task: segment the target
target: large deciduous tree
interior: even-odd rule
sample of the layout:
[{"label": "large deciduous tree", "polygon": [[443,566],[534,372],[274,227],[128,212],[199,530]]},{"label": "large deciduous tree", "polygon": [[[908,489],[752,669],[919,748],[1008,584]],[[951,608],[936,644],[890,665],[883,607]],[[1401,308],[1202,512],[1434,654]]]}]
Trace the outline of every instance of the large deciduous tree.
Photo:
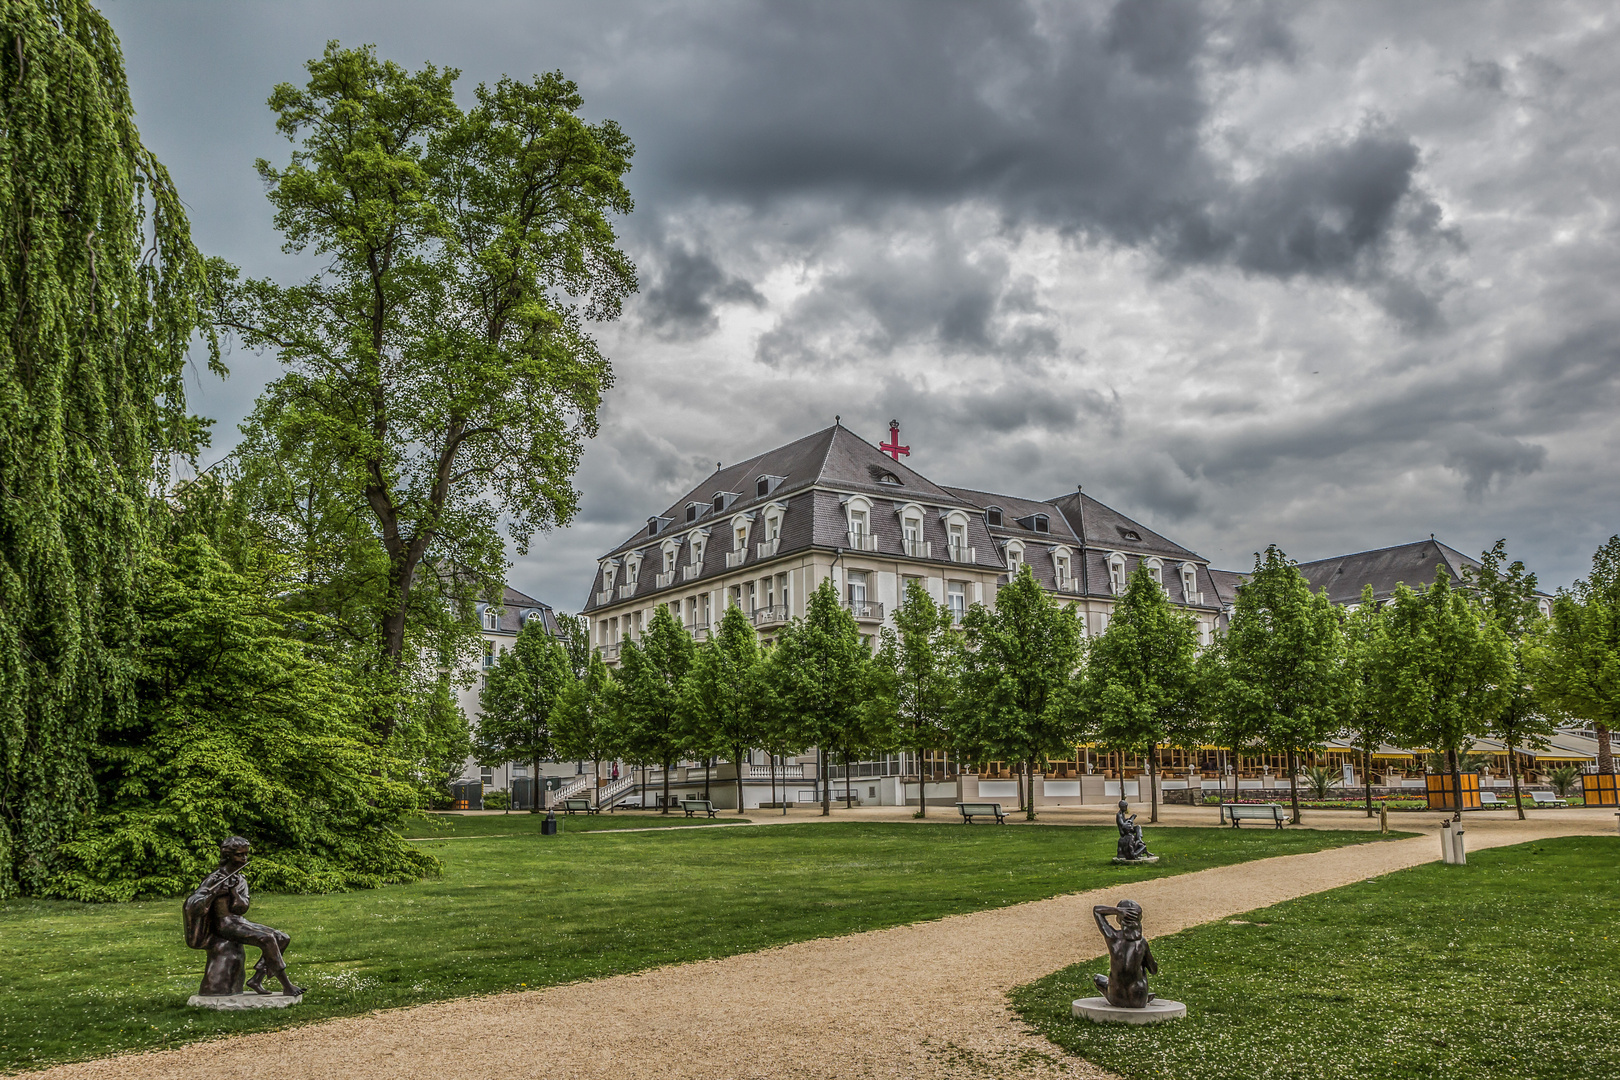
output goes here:
[{"label": "large deciduous tree", "polygon": [[1355,609],[1346,614],[1343,623],[1343,647],[1336,709],[1342,729],[1361,753],[1363,774],[1365,812],[1367,817],[1372,817],[1373,760],[1379,746],[1393,738],[1394,732],[1388,715],[1381,705],[1375,692],[1374,644],[1377,640],[1383,616],[1382,607],[1375,601],[1373,588],[1367,584]]},{"label": "large deciduous tree", "polygon": [[1068,757],[1080,734],[1079,694],[1075,682],[1082,656],[1078,623],[1072,610],[1061,607],[1039,586],[1027,564],[1009,584],[998,589],[993,609],[976,604],[963,619],[965,635],[959,696],[953,723],[957,740],[975,748],[979,754],[1019,763],[1029,787],[1021,800],[1028,820],[1036,818],[1032,786],[1035,763],[1058,751]]},{"label": "large deciduous tree", "polygon": [[566,682],[549,721],[554,745],[563,758],[592,762],[592,804],[596,805],[599,798],[602,759],[617,753],[619,733],[613,715],[615,690],[610,672],[599,654],[592,653],[581,676]]},{"label": "large deciduous tree", "polygon": [[690,635],[674,618],[667,605],[658,605],[640,642],[626,642],[621,652],[616,699],[617,719],[627,751],[640,761],[661,763],[663,774],[662,813],[669,814],[671,772],[685,745],[686,733],[682,718],[680,699],[681,685],[694,661],[695,646]]},{"label": "large deciduous tree", "polygon": [[926,817],[926,755],[945,746],[949,731],[948,723],[957,688],[960,652],[954,632],[954,615],[947,605],[934,601],[919,578],[908,579],[902,603],[894,613],[896,628],[883,630],[882,666],[886,671],[887,709],[897,723],[897,739],[916,754],[919,786],[919,817]]},{"label": "large deciduous tree", "polygon": [[1123,596],[1116,602],[1105,632],[1091,644],[1084,679],[1086,710],[1102,745],[1144,754],[1148,759],[1151,794],[1151,821],[1158,822],[1158,749],[1165,745],[1198,746],[1204,729],[1197,699],[1197,627],[1191,615],[1175,610],[1162,588],[1142,565],[1132,575]]},{"label": "large deciduous tree", "polygon": [[1567,717],[1593,722],[1597,736],[1599,773],[1615,773],[1611,733],[1620,722],[1620,536],[1614,536],[1594,554],[1592,572],[1570,592],[1561,592],[1554,600],[1552,618],[1538,648],[1534,671],[1543,702]]},{"label": "large deciduous tree", "polygon": [[[334,42],[308,66],[307,85],[278,84],[269,99],[280,131],[299,145],[286,167],[258,163],[288,249],[320,256],[323,269],[301,285],[241,279],[222,263],[214,268],[219,324],[238,333],[249,347],[273,349],[288,370],[265,391],[249,424],[245,454],[270,458],[270,467],[245,471],[272,480],[277,507],[302,499],[306,528],[348,544],[362,535],[375,551],[367,571],[368,630],[381,657],[403,669],[415,589],[455,580],[445,600],[467,606],[460,582],[473,581],[493,600],[504,570],[504,544],[496,524],[503,517],[521,551],[534,533],[571,520],[578,500],[571,481],[612,373],[586,322],[614,317],[635,285],[634,267],[618,248],[611,219],[633,205],[622,180],[633,148],[615,122],[586,123],[576,86],[558,73],[479,86],[465,111],[453,99],[456,71],[428,65],[413,73],[378,58],[372,48],[344,49]],[[466,618],[459,643],[477,637]],[[394,714],[384,709],[378,721],[386,733]]]},{"label": "large deciduous tree", "polygon": [[483,764],[493,765],[508,761],[528,761],[533,765],[534,791],[531,812],[540,811],[540,765],[555,754],[551,720],[558,704],[573,675],[565,647],[551,634],[542,619],[532,618],[521,628],[511,647],[498,655],[480,694],[480,714],[474,739],[474,752]]},{"label": "large deciduous tree", "polygon": [[1289,772],[1292,819],[1296,825],[1301,819],[1298,790],[1299,754],[1320,746],[1340,725],[1339,681],[1342,676],[1340,614],[1323,592],[1313,594],[1294,562],[1274,545],[1256,557],[1255,569],[1238,592],[1230,625],[1222,641],[1228,684],[1218,700],[1229,713],[1222,724],[1234,746],[1251,742],[1286,754]]},{"label": "large deciduous tree", "polygon": [[0,343],[0,896],[43,888],[60,846],[95,802],[86,756],[104,714],[129,707],[130,670],[123,644],[132,638],[135,579],[147,538],[149,497],[166,452],[195,450],[204,428],[186,415],[182,376],[187,350],[207,304],[204,262],[190,240],[187,218],[166,169],[140,141],[117,39],[107,21],[86,0],[7,0],[0,8]]},{"label": "large deciduous tree", "polygon": [[743,786],[747,751],[760,742],[759,675],[760,655],[755,628],[739,606],[728,604],[714,637],[698,648],[681,690],[682,709],[691,745],[707,754],[719,751],[728,753],[734,763],[738,814],[744,813]]}]

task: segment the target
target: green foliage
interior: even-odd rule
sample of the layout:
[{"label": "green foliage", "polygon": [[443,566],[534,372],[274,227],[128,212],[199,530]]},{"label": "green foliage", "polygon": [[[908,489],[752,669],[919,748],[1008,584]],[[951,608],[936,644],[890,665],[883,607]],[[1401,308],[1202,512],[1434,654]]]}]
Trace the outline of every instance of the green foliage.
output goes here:
[{"label": "green foliage", "polygon": [[583,675],[564,684],[549,722],[554,746],[559,757],[564,759],[593,761],[593,777],[600,777],[600,760],[613,754],[617,748],[617,734],[613,721],[611,697],[613,692],[611,675],[599,654],[591,653]]},{"label": "green foliage", "polygon": [[1610,733],[1620,722],[1620,536],[1614,536],[1594,556],[1592,573],[1571,592],[1562,592],[1554,599],[1552,619],[1532,650],[1531,666],[1543,705],[1559,714],[1592,722],[1598,734],[1598,771],[1608,773],[1615,772]]},{"label": "green foliage", "polygon": [[229,835],[245,835],[255,846],[248,877],[273,891],[319,892],[407,881],[434,871],[437,864],[389,831],[416,806],[414,785],[405,765],[380,746],[364,725],[364,685],[345,680],[345,672],[320,650],[290,636],[291,619],[262,580],[253,582],[227,566],[204,537],[182,539],[166,559],[153,557],[143,569],[135,663],[135,706],[106,725],[93,754],[99,809],[62,851],[62,865],[46,886],[52,895],[99,901],[182,894],[218,863],[218,843]]},{"label": "green foliage", "polygon": [[1580,773],[1574,766],[1561,766],[1551,770],[1548,774],[1548,780],[1557,795],[1561,797],[1569,795],[1578,780]]},{"label": "green foliage", "polygon": [[919,764],[919,817],[928,815],[921,765],[924,753],[948,747],[950,713],[955,703],[961,655],[952,612],[947,605],[934,601],[919,578],[908,579],[904,597],[894,614],[896,629],[883,630],[883,645],[874,668],[874,704],[897,728],[897,742],[917,753]]},{"label": "green foliage", "polygon": [[[1079,626],[1072,610],[1062,608],[1041,588],[1026,565],[1011,583],[998,589],[993,610],[976,604],[965,617],[961,688],[952,722],[956,742],[978,756],[1024,763],[1027,774],[1038,760],[1060,753],[1066,758],[1082,734],[1082,716],[1074,681],[1082,658]],[[1027,818],[1035,819],[1033,800],[1026,802]]]},{"label": "green foliage", "polygon": [[[1157,778],[1157,751],[1162,745],[1197,746],[1203,741],[1204,725],[1197,698],[1197,629],[1191,615],[1176,610],[1146,567],[1139,565],[1113,610],[1104,633],[1091,645],[1084,680],[1084,701],[1099,741],[1105,746],[1147,755],[1153,780]],[[1152,819],[1157,821],[1158,793],[1156,783],[1150,784]]]},{"label": "green foliage", "polygon": [[1304,770],[1302,774],[1306,782],[1307,789],[1314,798],[1322,800],[1329,798],[1331,790],[1340,784],[1341,775],[1339,770],[1328,766],[1314,766]]},{"label": "green foliage", "polygon": [[[478,86],[466,111],[453,98],[457,71],[427,65],[413,74],[365,49],[344,49],[334,42],[308,66],[307,85],[278,84],[269,99],[280,131],[298,145],[286,167],[257,163],[288,249],[322,256],[323,271],[302,285],[243,280],[223,263],[212,266],[218,324],[238,333],[248,347],[273,349],[287,369],[261,396],[241,452],[261,505],[304,532],[324,574],[310,591],[354,616],[358,634],[397,667],[414,648],[434,654],[465,651],[478,638],[469,603],[474,588],[495,601],[505,566],[502,517],[522,551],[533,532],[569,522],[578,505],[572,482],[583,440],[595,434],[600,397],[613,377],[585,322],[614,317],[635,285],[634,268],[618,248],[610,219],[633,206],[622,181],[633,147],[614,122],[585,123],[576,86],[557,73]],[[440,611],[436,633],[413,641],[410,626]],[[389,732],[396,718],[381,713],[379,727]]]},{"label": "green foliage", "polygon": [[482,793],[482,807],[487,810],[507,810],[511,804],[511,798],[509,792],[502,790],[493,790]]},{"label": "green foliage", "polygon": [[738,800],[737,813],[744,812],[742,789],[745,752],[761,743],[760,658],[757,636],[750,620],[736,604],[727,606],[715,636],[697,649],[691,666],[681,686],[680,699],[687,746],[702,756],[719,753],[729,754],[735,766]]},{"label": "green foliage", "polygon": [[[1216,698],[1220,729],[1230,747],[1255,745],[1286,753],[1294,766],[1300,752],[1318,748],[1341,724],[1343,664],[1339,613],[1324,593],[1313,594],[1296,564],[1274,545],[1256,557],[1255,569],[1238,593],[1230,626],[1222,641],[1224,684]],[[1298,790],[1290,767],[1294,822],[1299,822]]]},{"label": "green foliage", "polygon": [[[166,170],[140,142],[116,34],[87,0],[4,0],[0,13],[0,110],[5,118],[0,141],[0,525],[0,895],[39,891],[54,872],[53,853],[95,801],[86,755],[105,713],[126,707],[130,676],[123,644],[132,637],[135,572],[148,541],[149,492],[167,452],[193,453],[205,439],[205,424],[186,415],[182,376],[188,349],[208,297],[202,259],[191,243],[186,215]],[[210,338],[210,367],[223,374]]]},{"label": "green foliage", "polygon": [[509,761],[524,761],[534,765],[534,776],[539,777],[539,763],[554,757],[552,718],[565,688],[574,681],[565,647],[548,632],[542,619],[530,619],[519,632],[510,649],[498,653],[480,696],[480,716],[474,741],[474,754],[482,764],[494,765]]},{"label": "green foliage", "polygon": [[1361,753],[1364,790],[1364,808],[1368,817],[1373,816],[1373,760],[1371,755],[1383,744],[1392,740],[1394,736],[1389,717],[1379,706],[1373,682],[1375,672],[1373,646],[1382,626],[1383,610],[1375,601],[1372,586],[1366,585],[1356,608],[1345,614],[1342,630],[1343,653],[1335,707],[1341,730],[1349,736]]},{"label": "green foliage", "polygon": [[680,700],[681,685],[694,662],[695,646],[690,634],[675,620],[667,605],[657,605],[640,642],[627,641],[621,652],[615,700],[615,722],[620,730],[625,756],[634,761],[662,765],[665,793],[663,812],[669,813],[670,768],[685,748],[687,733],[682,720]]}]

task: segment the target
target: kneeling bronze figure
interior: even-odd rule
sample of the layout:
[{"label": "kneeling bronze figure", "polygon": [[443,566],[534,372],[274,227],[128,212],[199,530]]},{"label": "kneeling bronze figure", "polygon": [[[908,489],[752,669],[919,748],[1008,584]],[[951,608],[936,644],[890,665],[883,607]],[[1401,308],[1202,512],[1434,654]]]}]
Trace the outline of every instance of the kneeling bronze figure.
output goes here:
[{"label": "kneeling bronze figure", "polygon": [[220,844],[221,859],[218,868],[207,876],[182,906],[187,946],[207,951],[207,963],[199,994],[206,997],[232,996],[244,992],[245,946],[252,945],[262,951],[251,978],[245,986],[258,994],[272,994],[262,984],[267,973],[280,981],[283,995],[300,997],[305,991],[291,982],[286,973],[284,955],[291,939],[286,933],[245,919],[250,903],[249,887],[241,871],[250,860],[251,846],[245,838],[232,836]]}]

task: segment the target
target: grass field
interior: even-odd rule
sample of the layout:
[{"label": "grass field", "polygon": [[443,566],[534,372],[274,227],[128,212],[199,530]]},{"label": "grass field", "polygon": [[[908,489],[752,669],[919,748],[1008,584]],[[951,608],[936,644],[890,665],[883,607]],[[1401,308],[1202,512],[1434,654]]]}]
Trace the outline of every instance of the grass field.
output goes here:
[{"label": "grass field", "polygon": [[1579,836],[1470,853],[1466,867],[1429,864],[1152,940],[1161,975],[1149,981],[1156,995],[1188,1004],[1187,1020],[1151,1027],[1097,1026],[1069,1015],[1072,1000],[1095,995],[1090,975],[1106,971],[1106,961],[1076,965],[1014,992],[1014,1005],[1024,1019],[1062,1048],[1132,1080],[1410,1080],[1415,1077],[1505,1080],[1612,1080],[1620,1071],[1620,924],[1620,839]]},{"label": "grass field", "polygon": [[546,985],[755,950],[796,940],[860,931],[1274,855],[1377,840],[1366,832],[1159,829],[1150,834],[1162,862],[1148,869],[1111,867],[1115,830],[1095,827],[1010,828],[848,823],[650,831],[570,831],[556,838],[528,834],[471,836],[468,831],[496,828],[502,816],[454,818],[451,837],[422,843],[445,863],[443,877],[406,886],[331,896],[256,895],[251,917],[291,933],[290,971],[310,992],[297,1010],[227,1015],[183,1007],[200,980],[202,954],[183,947],[178,900],[100,906],[32,900],[0,903],[0,1070],[17,1069],[452,997]]},{"label": "grass field", "polygon": [[[403,831],[406,836],[413,839],[474,837],[525,836],[538,837],[546,815],[515,811],[510,813],[465,815],[453,814],[432,814],[408,824]],[[564,834],[613,830],[726,825],[751,822],[749,817],[724,812],[714,819],[697,818],[687,819],[680,811],[665,816],[654,812],[625,812],[614,814],[557,816],[560,831]]]}]

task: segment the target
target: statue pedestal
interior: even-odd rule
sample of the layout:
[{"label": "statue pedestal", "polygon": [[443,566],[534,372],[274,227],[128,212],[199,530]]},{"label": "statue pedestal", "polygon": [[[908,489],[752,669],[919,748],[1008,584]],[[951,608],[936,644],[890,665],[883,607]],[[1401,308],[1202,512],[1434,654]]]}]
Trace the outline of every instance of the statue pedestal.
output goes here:
[{"label": "statue pedestal", "polygon": [[1074,1016],[1098,1023],[1116,1023],[1141,1025],[1158,1023],[1185,1017],[1187,1010],[1183,1003],[1162,999],[1155,999],[1142,1008],[1123,1008],[1112,1005],[1103,996],[1075,1000],[1072,1005],[1072,1012]]},{"label": "statue pedestal", "polygon": [[1150,855],[1146,857],[1135,859],[1128,859],[1116,857],[1110,861],[1116,865],[1145,865],[1154,864],[1159,861],[1159,857],[1155,855]]},{"label": "statue pedestal", "polygon": [[264,995],[252,993],[226,995],[192,995],[187,1002],[187,1006],[227,1011],[286,1008],[301,1002],[302,995],[290,996],[280,993]]}]

